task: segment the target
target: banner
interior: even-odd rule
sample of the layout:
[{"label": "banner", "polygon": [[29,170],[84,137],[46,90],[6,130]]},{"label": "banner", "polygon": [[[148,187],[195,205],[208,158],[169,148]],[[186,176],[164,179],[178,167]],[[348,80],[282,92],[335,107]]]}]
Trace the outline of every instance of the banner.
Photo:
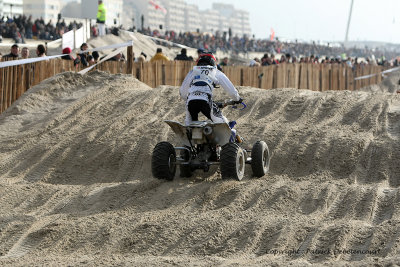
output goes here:
[{"label": "banner", "polygon": [[157,10],[161,10],[165,15],[167,12],[167,10],[163,7],[161,5],[157,4],[152,0],[149,1],[149,3]]},{"label": "banner", "polygon": [[69,48],[73,49],[75,48],[74,43],[74,31],[72,30],[67,32],[62,35],[62,49],[66,48],[67,47],[71,47]]},{"label": "banner", "polygon": [[372,74],[358,77],[353,80],[358,80],[370,78],[380,74],[383,74],[381,75],[395,71],[400,69],[400,67],[395,67],[397,68],[393,68],[382,72],[377,74]]},{"label": "banner", "polygon": [[79,48],[82,44],[86,42],[85,34],[84,29],[82,26],[81,28],[75,31],[75,44],[74,48]]}]

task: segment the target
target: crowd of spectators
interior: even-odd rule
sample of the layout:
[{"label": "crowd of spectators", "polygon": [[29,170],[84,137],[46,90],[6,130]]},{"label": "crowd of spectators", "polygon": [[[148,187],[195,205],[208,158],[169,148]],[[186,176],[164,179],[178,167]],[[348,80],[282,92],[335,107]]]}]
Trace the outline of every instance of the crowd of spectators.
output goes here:
[{"label": "crowd of spectators", "polygon": [[301,57],[305,60],[313,55],[319,58],[321,63],[323,57],[324,62],[335,60],[340,56],[350,57],[354,60],[356,58],[363,58],[372,60],[376,59],[379,62],[385,62],[389,59],[395,60],[400,53],[400,47],[396,49],[375,48],[368,48],[348,47],[338,44],[316,44],[315,42],[309,43],[301,43],[297,41],[289,42],[282,42],[277,37],[274,41],[251,38],[247,36],[240,37],[236,36],[229,32],[221,34],[217,32],[213,35],[209,33],[192,32],[178,33],[171,31],[167,31],[163,34],[157,30],[144,29],[138,31],[144,34],[156,37],[191,47],[201,48],[207,51],[215,52],[219,50],[225,52],[231,52],[234,54],[254,52],[269,53],[270,55],[281,54],[285,55],[289,54],[300,62]]},{"label": "crowd of spectators", "polygon": [[[0,55],[0,61],[5,61],[22,59],[26,59],[30,57],[30,51],[28,47],[23,47],[22,50],[18,44],[13,44],[10,49],[10,53],[5,55]],[[39,44],[36,48],[36,56],[39,57],[46,57],[46,48],[43,44]]]},{"label": "crowd of spectators", "polygon": [[[201,50],[214,52],[219,51],[230,53],[234,55],[253,52],[260,52],[266,54],[261,58],[254,58],[249,65],[253,66],[277,64],[288,62],[323,63],[345,63],[349,65],[359,64],[379,64],[386,65],[390,63],[393,65],[399,65],[397,58],[400,49],[370,48],[346,47],[342,45],[308,43],[295,41],[289,42],[282,42],[277,38],[272,41],[268,39],[257,39],[246,36],[239,37],[230,31],[221,33],[217,31],[216,34],[196,32],[191,32],[177,33],[173,31],[169,31],[161,32],[157,30],[151,30],[147,28],[138,31],[144,34],[187,46],[201,49]],[[16,44],[25,43],[25,39],[55,40],[60,38],[66,32],[83,26],[75,21],[67,25],[63,19],[59,18],[55,24],[50,20],[47,24],[43,19],[33,20],[31,16],[20,15],[12,18],[6,17],[2,17],[0,21],[0,36],[7,38],[12,38]],[[178,60],[194,60],[189,58],[185,50],[174,59]],[[222,65],[227,65],[227,57],[218,62]],[[39,47],[40,55],[44,55],[43,49]],[[110,29],[107,31],[115,34],[119,34],[112,31],[116,29]],[[81,60],[82,64],[87,65],[85,60]],[[96,37],[96,30],[91,33]],[[142,55],[141,60],[146,60]],[[276,59],[274,55],[279,55]],[[363,61],[358,59],[363,57]]]},{"label": "crowd of spectators", "polygon": [[[73,61],[75,66],[79,65],[81,64],[84,68],[92,65],[98,63],[98,61],[103,59],[107,56],[100,57],[99,51],[87,52],[88,48],[87,43],[82,43],[79,53],[75,57],[71,47],[66,47],[62,49],[62,53],[61,60],[69,60]],[[5,55],[0,54],[0,61],[5,61],[14,60],[25,59],[29,58],[31,54],[29,48],[27,47],[20,48],[19,44],[13,44],[10,49],[10,53]],[[47,53],[46,47],[42,44],[39,44],[36,48],[35,55],[36,53],[36,57],[46,57]],[[125,56],[120,52],[113,56],[106,60],[108,61],[126,61]],[[143,52],[141,56],[148,57]]]},{"label": "crowd of spectators", "polygon": [[63,19],[59,18],[55,24],[50,20],[47,24],[43,19],[39,19],[33,20],[31,16],[21,15],[13,18],[7,17],[2,17],[0,21],[0,35],[3,38],[12,38],[15,43],[25,43],[25,39],[55,40],[59,39],[64,33],[69,31],[74,28],[79,28],[83,25],[74,21],[67,25]]},{"label": "crowd of spectators", "polygon": [[298,58],[288,53],[286,54],[282,54],[279,59],[276,59],[275,55],[266,53],[261,59],[257,58],[252,59],[249,64],[251,67],[264,66],[283,64],[298,63],[323,64],[343,64],[348,66],[352,68],[358,65],[362,66],[367,65],[399,66],[399,63],[397,59],[393,62],[391,62],[384,60],[380,60],[367,58],[366,60],[360,60],[359,58],[343,57],[331,57],[333,58],[325,57],[320,58],[314,55],[302,57]]}]

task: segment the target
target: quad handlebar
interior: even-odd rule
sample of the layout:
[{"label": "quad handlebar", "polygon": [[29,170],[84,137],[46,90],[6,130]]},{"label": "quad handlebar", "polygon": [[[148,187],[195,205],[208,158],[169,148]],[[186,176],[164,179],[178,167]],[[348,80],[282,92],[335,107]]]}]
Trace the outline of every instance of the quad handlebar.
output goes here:
[{"label": "quad handlebar", "polygon": [[230,105],[232,108],[236,109],[238,108],[237,105],[240,104],[243,106],[238,110],[242,110],[246,108],[247,106],[243,101],[243,99],[238,100],[240,101],[230,100],[222,102],[215,102],[215,103],[218,107],[222,109],[223,108]]}]

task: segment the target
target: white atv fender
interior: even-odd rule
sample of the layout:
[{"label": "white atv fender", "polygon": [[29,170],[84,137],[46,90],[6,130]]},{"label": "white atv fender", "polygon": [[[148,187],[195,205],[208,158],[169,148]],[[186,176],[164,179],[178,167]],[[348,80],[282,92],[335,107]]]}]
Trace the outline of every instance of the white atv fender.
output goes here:
[{"label": "white atv fender", "polygon": [[191,129],[192,133],[192,144],[202,144],[207,142],[206,139],[212,144],[216,144],[222,146],[229,143],[230,138],[232,133],[230,128],[228,124],[224,123],[216,123],[205,121],[194,122],[189,125],[184,125],[178,122],[166,120],[165,122],[169,125],[179,139],[180,143],[184,145],[190,146],[190,144],[187,135],[187,128]]}]

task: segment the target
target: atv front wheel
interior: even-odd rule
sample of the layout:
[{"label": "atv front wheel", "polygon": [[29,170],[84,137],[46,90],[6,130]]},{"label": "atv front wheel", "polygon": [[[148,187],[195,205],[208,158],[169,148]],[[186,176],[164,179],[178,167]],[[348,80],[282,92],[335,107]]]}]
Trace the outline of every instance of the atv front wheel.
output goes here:
[{"label": "atv front wheel", "polygon": [[173,180],[175,175],[176,169],[176,153],[174,148],[171,143],[165,142],[159,142],[155,147],[153,151],[151,165],[152,169],[152,173],[154,177],[160,179]]},{"label": "atv front wheel", "polygon": [[220,158],[220,163],[221,175],[223,179],[232,178],[238,180],[242,180],[244,176],[245,166],[245,161],[246,161],[244,152],[242,148],[235,143],[228,143],[222,147]]},{"label": "atv front wheel", "polygon": [[263,141],[257,141],[253,146],[251,153],[251,165],[254,176],[259,177],[261,177],[268,173],[269,169],[270,157],[269,150],[267,144]]}]

